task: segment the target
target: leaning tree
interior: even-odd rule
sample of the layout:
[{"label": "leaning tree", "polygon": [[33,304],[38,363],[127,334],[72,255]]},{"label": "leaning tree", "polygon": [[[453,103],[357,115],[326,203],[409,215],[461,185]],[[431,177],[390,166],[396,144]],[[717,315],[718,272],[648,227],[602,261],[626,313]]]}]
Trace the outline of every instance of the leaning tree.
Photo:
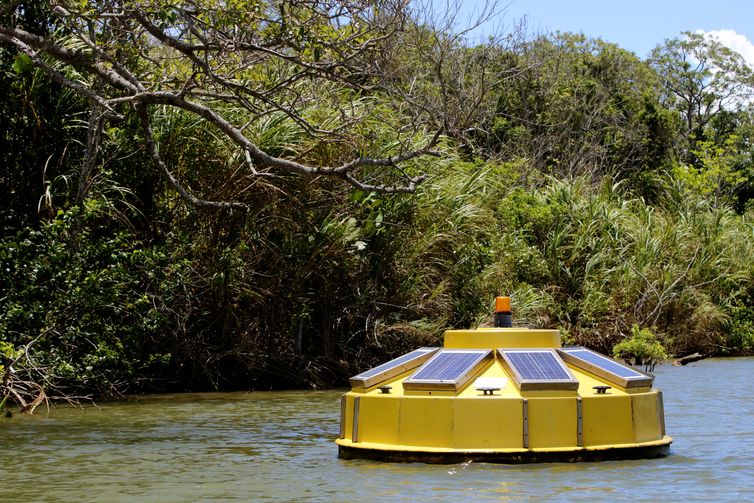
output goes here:
[{"label": "leaning tree", "polygon": [[[495,79],[485,76],[484,56],[469,60],[477,74],[457,65],[464,58],[452,56],[461,45],[463,32],[442,32],[452,27],[459,10],[443,13],[441,29],[431,24],[439,19],[406,0],[116,0],[93,1],[50,0],[53,23],[47,34],[37,34],[20,23],[29,4],[23,0],[5,0],[0,12],[0,41],[17,52],[17,67],[38,67],[61,86],[75,90],[91,102],[85,157],[79,172],[77,202],[84,200],[95,167],[103,126],[126,117],[137,117],[144,149],[167,181],[187,202],[200,207],[228,208],[243,207],[241,202],[214,199],[192,191],[161,155],[160,140],[154,129],[154,110],[160,107],[175,108],[212,126],[233,145],[245,168],[237,176],[251,179],[288,173],[339,178],[357,189],[386,192],[411,192],[426,177],[411,163],[421,156],[433,155],[442,133],[462,130],[452,114],[470,123]],[[257,144],[249,131],[255,123],[273,115],[282,116],[315,142],[344,145],[344,153],[329,165],[269,153]],[[373,116],[376,107],[383,116],[401,117],[388,149],[368,151],[352,143],[355,129]],[[413,53],[422,56],[406,65],[407,44],[416,44]],[[306,112],[314,106],[329,111],[329,120]],[[477,24],[494,12],[488,8],[481,10]],[[463,103],[458,103],[458,93],[448,94],[451,89],[463,90]],[[379,93],[380,102],[365,99]]]}]

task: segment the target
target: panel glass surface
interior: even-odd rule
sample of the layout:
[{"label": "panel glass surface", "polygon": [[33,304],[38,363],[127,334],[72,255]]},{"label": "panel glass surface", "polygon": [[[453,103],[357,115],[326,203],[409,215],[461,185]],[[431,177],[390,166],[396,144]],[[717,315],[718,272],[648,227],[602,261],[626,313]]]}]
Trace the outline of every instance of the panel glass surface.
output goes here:
[{"label": "panel glass surface", "polygon": [[627,378],[647,378],[645,375],[629,367],[614,361],[598,353],[582,348],[562,348],[560,351],[584,361],[620,377]]},{"label": "panel glass surface", "polygon": [[474,351],[449,351],[445,350],[436,355],[413,375],[411,376],[410,380],[425,381],[453,381],[457,380],[462,376],[484,356],[490,352],[486,350]]},{"label": "panel glass surface", "polygon": [[529,380],[570,380],[572,377],[556,355],[548,351],[504,351],[510,363],[520,375],[522,379]]},{"label": "panel glass surface", "polygon": [[401,365],[424,355],[430,352],[435,352],[438,348],[421,348],[389,361],[366,371],[353,377],[352,379],[366,379],[372,377]]}]

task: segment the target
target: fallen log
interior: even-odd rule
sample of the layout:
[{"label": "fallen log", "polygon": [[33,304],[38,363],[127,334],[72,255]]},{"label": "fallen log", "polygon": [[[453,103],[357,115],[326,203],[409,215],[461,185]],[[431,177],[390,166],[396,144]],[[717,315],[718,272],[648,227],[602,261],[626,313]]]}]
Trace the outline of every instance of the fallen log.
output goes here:
[{"label": "fallen log", "polygon": [[673,361],[673,365],[680,366],[684,366],[690,363],[698,361],[704,359],[708,357],[708,355],[704,355],[697,352],[677,359]]}]

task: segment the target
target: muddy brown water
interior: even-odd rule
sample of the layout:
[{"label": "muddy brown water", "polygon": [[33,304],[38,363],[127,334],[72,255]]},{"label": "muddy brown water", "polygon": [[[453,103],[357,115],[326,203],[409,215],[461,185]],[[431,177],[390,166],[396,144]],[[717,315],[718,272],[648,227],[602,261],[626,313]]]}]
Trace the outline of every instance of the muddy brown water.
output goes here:
[{"label": "muddy brown water", "polygon": [[343,390],[160,395],[103,404],[82,409],[58,407],[48,414],[42,409],[37,415],[0,419],[0,501],[105,501],[109,502],[260,501],[384,502],[545,500],[550,501],[751,501],[754,496],[754,358],[706,359],[686,367],[658,366],[654,385],[664,391],[667,431],[674,439],[670,456],[658,459],[569,464],[503,465],[471,463],[452,465],[399,464],[339,459],[333,439],[339,434],[339,398]]}]

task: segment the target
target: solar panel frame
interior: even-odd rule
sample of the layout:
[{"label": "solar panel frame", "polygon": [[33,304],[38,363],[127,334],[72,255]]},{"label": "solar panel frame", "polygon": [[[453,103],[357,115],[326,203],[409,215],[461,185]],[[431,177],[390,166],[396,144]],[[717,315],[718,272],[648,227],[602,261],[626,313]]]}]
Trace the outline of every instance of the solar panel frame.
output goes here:
[{"label": "solar panel frame", "polygon": [[[488,349],[442,349],[413,373],[410,377],[403,381],[404,390],[444,390],[457,391],[465,386],[479,371],[484,364],[493,359],[493,351]],[[436,376],[436,370],[449,372]],[[463,357],[453,362],[452,356],[458,356]],[[439,365],[440,369],[433,369]]]},{"label": "solar panel frame", "polygon": [[368,388],[385,382],[420,366],[429,360],[440,348],[434,347],[423,347],[379,365],[350,378],[349,381],[352,387],[359,387]]},{"label": "solar panel frame", "polygon": [[[579,346],[564,348],[559,348],[558,351],[564,361],[573,366],[590,373],[613,384],[626,388],[651,387],[654,379],[653,375],[631,367],[619,361],[586,348]],[[626,371],[622,375],[612,371],[616,366]]]},{"label": "solar panel frame", "polygon": [[590,364],[597,366],[604,370],[621,378],[632,379],[646,377],[645,375],[637,370],[606,356],[583,347],[560,348],[559,352],[564,353],[570,357],[571,356]]},{"label": "solar panel frame", "polygon": [[[498,348],[498,352],[512,379],[521,391],[556,390],[577,390],[580,384],[554,349],[548,348],[537,349],[503,348]],[[524,368],[515,356],[520,354],[537,355],[548,355],[549,363],[555,366],[558,372],[558,377],[548,377],[544,375],[535,377],[530,375],[529,369]],[[539,374],[543,374],[542,370],[537,368]]]}]

